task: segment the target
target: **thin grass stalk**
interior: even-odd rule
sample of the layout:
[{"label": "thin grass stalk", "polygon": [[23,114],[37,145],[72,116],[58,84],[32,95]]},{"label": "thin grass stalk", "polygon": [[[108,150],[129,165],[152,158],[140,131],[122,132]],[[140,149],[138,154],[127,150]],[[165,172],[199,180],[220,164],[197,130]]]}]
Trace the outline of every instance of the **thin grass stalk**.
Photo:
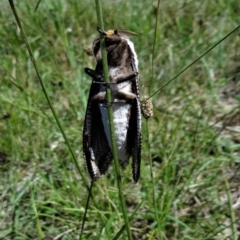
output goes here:
[{"label": "thin grass stalk", "polygon": [[84,214],[81,227],[79,238],[79,240],[83,239],[82,238],[83,233],[84,225],[86,221],[87,211],[89,207],[89,204],[91,195],[92,189],[94,182],[95,181],[91,181],[91,186],[90,184],[89,192],[87,200]]},{"label": "thin grass stalk", "polygon": [[[149,136],[149,123],[147,118],[146,120],[146,129],[147,139],[148,157],[150,165],[150,169],[151,183],[152,193],[153,203],[155,211],[155,216],[157,223],[157,233],[159,237],[160,239],[161,237],[161,231],[160,227],[158,210],[156,200],[155,190],[154,185],[155,187],[153,175],[152,159],[151,152],[151,148]],[[151,58],[151,81],[149,92],[149,96],[152,91],[153,84],[154,66],[154,59],[155,51],[156,41],[158,26],[158,19],[160,7],[161,0],[158,0],[157,7],[156,15],[155,20],[154,35],[153,40],[153,44]]]},{"label": "thin grass stalk", "polygon": [[231,192],[228,180],[226,178],[225,180],[225,184],[227,193],[228,201],[229,210],[231,218],[231,225],[233,238],[231,239],[236,240],[238,240],[238,233],[237,229],[236,218],[235,213],[233,207],[233,203],[232,199]]},{"label": "thin grass stalk", "polygon": [[159,220],[160,220],[158,212],[158,208],[156,200],[155,188],[155,184],[153,176],[153,166],[152,161],[151,148],[149,136],[149,124],[148,119],[146,119],[145,130],[146,128],[147,141],[148,157],[150,165],[150,169],[151,183],[152,192],[153,204],[155,213],[155,217],[157,222],[157,233],[160,239],[161,239],[161,234],[160,224]]},{"label": "thin grass stalk", "polygon": [[31,194],[31,198],[32,206],[34,213],[36,222],[36,226],[39,237],[39,239],[44,239],[44,234],[42,230],[41,223],[39,217],[39,216],[35,202],[34,195],[34,193],[33,186],[30,187]]},{"label": "thin grass stalk", "polygon": [[161,0],[158,0],[158,1],[155,20],[154,34],[153,39],[153,44],[151,56],[151,81],[149,91],[149,95],[152,91],[153,84],[154,80],[153,82],[154,70],[154,59],[155,51],[156,41],[158,25],[158,19],[160,7],[160,4]]},{"label": "thin grass stalk", "polygon": [[[114,161],[116,177],[117,177],[117,181],[119,193],[120,202],[125,223],[128,237],[129,240],[133,239],[132,238],[128,216],[124,197],[123,192],[123,188],[118,160],[117,150],[115,136],[113,118],[113,112],[112,107],[108,107],[108,114],[110,130],[111,137],[112,149]],[[103,66],[104,78],[105,82],[109,82],[108,68],[107,55],[106,50],[105,41],[101,33],[100,34],[100,42],[102,57]],[[97,17],[99,25],[99,27],[103,30],[105,29],[104,28],[102,12],[100,0],[95,0]],[[110,89],[106,88],[107,103],[108,102],[113,102]]]},{"label": "thin grass stalk", "polygon": [[63,129],[56,113],[50,101],[50,99],[48,95],[42,80],[37,64],[32,51],[26,35],[24,29],[22,25],[19,17],[16,10],[13,0],[9,0],[9,3],[13,12],[15,18],[18,26],[23,37],[25,45],[26,45],[29,55],[33,65],[38,79],[45,97],[51,110],[58,127],[63,136],[64,139],[67,145],[71,156],[79,174],[81,177],[87,189],[88,188],[89,190],[88,183],[88,182],[86,178],[82,173],[76,159],[74,154],[67,137]]},{"label": "thin grass stalk", "polygon": [[173,81],[178,78],[178,77],[192,66],[197,62],[203,57],[206,55],[213,49],[227,38],[235,32],[240,28],[240,25],[239,25],[235,28],[221,39],[218,41],[208,49],[196,59],[190,64],[187,66],[181,71],[166,83],[160,88],[151,95],[150,94],[149,99],[151,98],[158,93],[164,88],[168,85]]},{"label": "thin grass stalk", "polygon": [[169,211],[170,208],[173,201],[173,199],[177,191],[177,187],[179,183],[182,176],[183,171],[181,171],[178,178],[176,183],[170,194],[170,196],[169,196],[167,204],[165,205],[161,216],[160,219],[160,221],[163,221],[165,217]]},{"label": "thin grass stalk", "polygon": [[[133,219],[140,208],[147,197],[146,195],[145,199],[142,200],[136,207],[132,213],[129,218],[130,221]],[[118,240],[120,237],[125,228],[125,226],[124,224],[112,240]]]},{"label": "thin grass stalk", "polygon": [[[160,199],[159,208],[161,210],[161,214],[157,220],[160,227],[160,223],[165,221],[165,218],[168,210],[169,210],[173,200],[174,195],[175,195],[178,184],[178,183],[180,180],[181,174],[180,174],[174,189],[172,190],[170,195],[167,200],[166,196],[165,198],[165,195],[168,196],[168,194],[165,194],[166,189],[164,186],[160,197]],[[161,170],[163,171],[163,170],[168,167],[168,164],[171,159],[173,156],[177,148],[178,142],[180,140],[176,139],[175,142],[174,146],[167,160],[164,164]],[[183,117],[184,114],[189,106],[189,104],[183,111],[177,123],[177,125],[172,134],[172,136],[177,136],[177,132],[180,127],[181,121]],[[163,237],[161,233],[161,228],[160,230],[160,234],[159,238],[162,239],[163,239]],[[160,172],[156,178],[157,179],[158,179],[161,173]],[[170,175],[165,173],[166,177]],[[168,169],[164,170],[166,171]],[[167,203],[164,202],[168,201],[167,202]],[[158,208],[156,208],[157,209],[158,211]],[[167,180],[169,180],[168,178]]]},{"label": "thin grass stalk", "polygon": [[36,12],[40,4],[41,0],[38,0],[38,1],[35,7],[34,12]]}]

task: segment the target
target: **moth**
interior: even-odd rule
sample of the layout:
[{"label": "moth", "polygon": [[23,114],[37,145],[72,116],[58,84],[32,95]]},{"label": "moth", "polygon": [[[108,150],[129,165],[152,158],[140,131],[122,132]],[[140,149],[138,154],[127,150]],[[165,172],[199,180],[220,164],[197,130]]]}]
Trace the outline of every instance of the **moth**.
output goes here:
[{"label": "moth", "polygon": [[[92,83],[90,89],[84,124],[83,135],[83,153],[88,172],[92,180],[96,180],[108,170],[113,158],[108,115],[107,107],[113,107],[113,112],[114,128],[119,162],[123,169],[127,167],[130,157],[132,157],[132,171],[133,179],[135,183],[139,180],[140,174],[141,152],[141,114],[139,89],[138,59],[134,47],[134,43],[128,38],[136,34],[123,30],[116,30],[102,31],[98,29],[104,37],[106,46],[109,74],[110,84],[104,82],[102,58],[100,46],[100,37],[96,38],[93,44],[93,54],[97,63],[95,70],[85,68],[85,72],[92,78]],[[110,88],[113,101],[107,104],[106,97],[106,87]]]}]

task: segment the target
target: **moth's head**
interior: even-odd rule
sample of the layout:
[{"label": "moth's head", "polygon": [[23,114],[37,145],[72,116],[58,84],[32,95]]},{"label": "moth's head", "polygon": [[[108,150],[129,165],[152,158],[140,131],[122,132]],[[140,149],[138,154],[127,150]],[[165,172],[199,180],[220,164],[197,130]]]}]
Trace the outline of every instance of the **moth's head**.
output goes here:
[{"label": "moth's head", "polygon": [[[133,32],[125,30],[120,30],[118,29],[114,30],[110,30],[104,31],[98,28],[98,32],[102,34],[105,38],[106,40],[111,39],[112,39],[111,43],[108,43],[112,45],[116,44],[117,40],[117,39],[122,38],[129,38],[135,36],[137,36],[137,34]],[[101,53],[100,52],[100,37],[97,37],[94,42],[93,45],[93,51],[94,55],[97,59],[100,58]],[[108,51],[108,47],[107,45],[107,49]],[[114,39],[116,40],[113,40]]]},{"label": "moth's head", "polygon": [[105,36],[108,37],[116,36],[123,37],[129,37],[127,38],[137,36],[137,34],[133,32],[125,30],[118,30],[120,29],[113,30],[103,31],[98,28],[97,30]]}]

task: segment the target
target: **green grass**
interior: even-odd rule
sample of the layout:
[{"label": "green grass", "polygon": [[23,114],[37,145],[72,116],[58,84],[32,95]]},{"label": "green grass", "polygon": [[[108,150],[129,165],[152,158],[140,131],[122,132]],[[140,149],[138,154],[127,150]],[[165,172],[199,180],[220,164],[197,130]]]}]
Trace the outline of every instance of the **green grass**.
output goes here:
[{"label": "green grass", "polygon": [[[153,96],[154,116],[143,124],[143,144],[141,178],[138,184],[133,184],[130,165],[123,173],[124,192],[129,216],[141,204],[130,224],[134,239],[238,239],[240,235],[240,219],[238,199],[240,178],[239,93],[240,29],[230,36],[158,93]],[[1,6],[0,15],[0,174],[0,239],[15,239],[19,240],[32,239],[78,239],[88,195],[88,190],[75,165],[61,132],[56,123],[40,85],[22,37],[17,26],[8,1],[4,1]],[[125,29],[138,33],[139,37],[133,39],[139,59],[141,95],[151,95],[240,24],[240,9],[238,1],[182,1],[161,1],[152,70],[152,51],[154,39],[154,27],[156,19],[156,2],[122,1],[102,1],[103,6],[104,24],[107,29],[114,28]],[[87,55],[84,49],[91,46],[96,34],[97,20],[94,1],[60,1],[42,1],[34,13],[36,1],[16,1],[16,7],[29,41],[48,95],[75,155],[82,174],[89,180],[84,164],[81,145],[82,129],[91,79],[84,72],[84,67],[95,67],[94,58]],[[112,166],[106,175],[94,184],[82,239],[113,239],[124,223],[118,196],[117,184]],[[153,165],[153,184],[151,179],[150,168],[151,160]],[[125,230],[119,239],[128,239]],[[155,203],[153,198],[155,192]]]}]

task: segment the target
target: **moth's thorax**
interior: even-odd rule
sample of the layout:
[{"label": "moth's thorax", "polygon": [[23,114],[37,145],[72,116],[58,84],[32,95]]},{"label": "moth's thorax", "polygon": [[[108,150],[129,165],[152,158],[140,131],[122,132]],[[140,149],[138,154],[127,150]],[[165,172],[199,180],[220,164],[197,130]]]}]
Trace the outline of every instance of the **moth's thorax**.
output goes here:
[{"label": "moth's thorax", "polygon": [[[133,42],[126,36],[109,35],[105,37],[106,48],[108,61],[108,65],[114,67],[118,67],[130,65],[132,61],[134,61],[137,69],[138,69],[138,61]],[[102,64],[102,56],[100,46],[100,40],[98,37],[94,42],[93,46],[93,50],[94,56],[98,63]]]}]

